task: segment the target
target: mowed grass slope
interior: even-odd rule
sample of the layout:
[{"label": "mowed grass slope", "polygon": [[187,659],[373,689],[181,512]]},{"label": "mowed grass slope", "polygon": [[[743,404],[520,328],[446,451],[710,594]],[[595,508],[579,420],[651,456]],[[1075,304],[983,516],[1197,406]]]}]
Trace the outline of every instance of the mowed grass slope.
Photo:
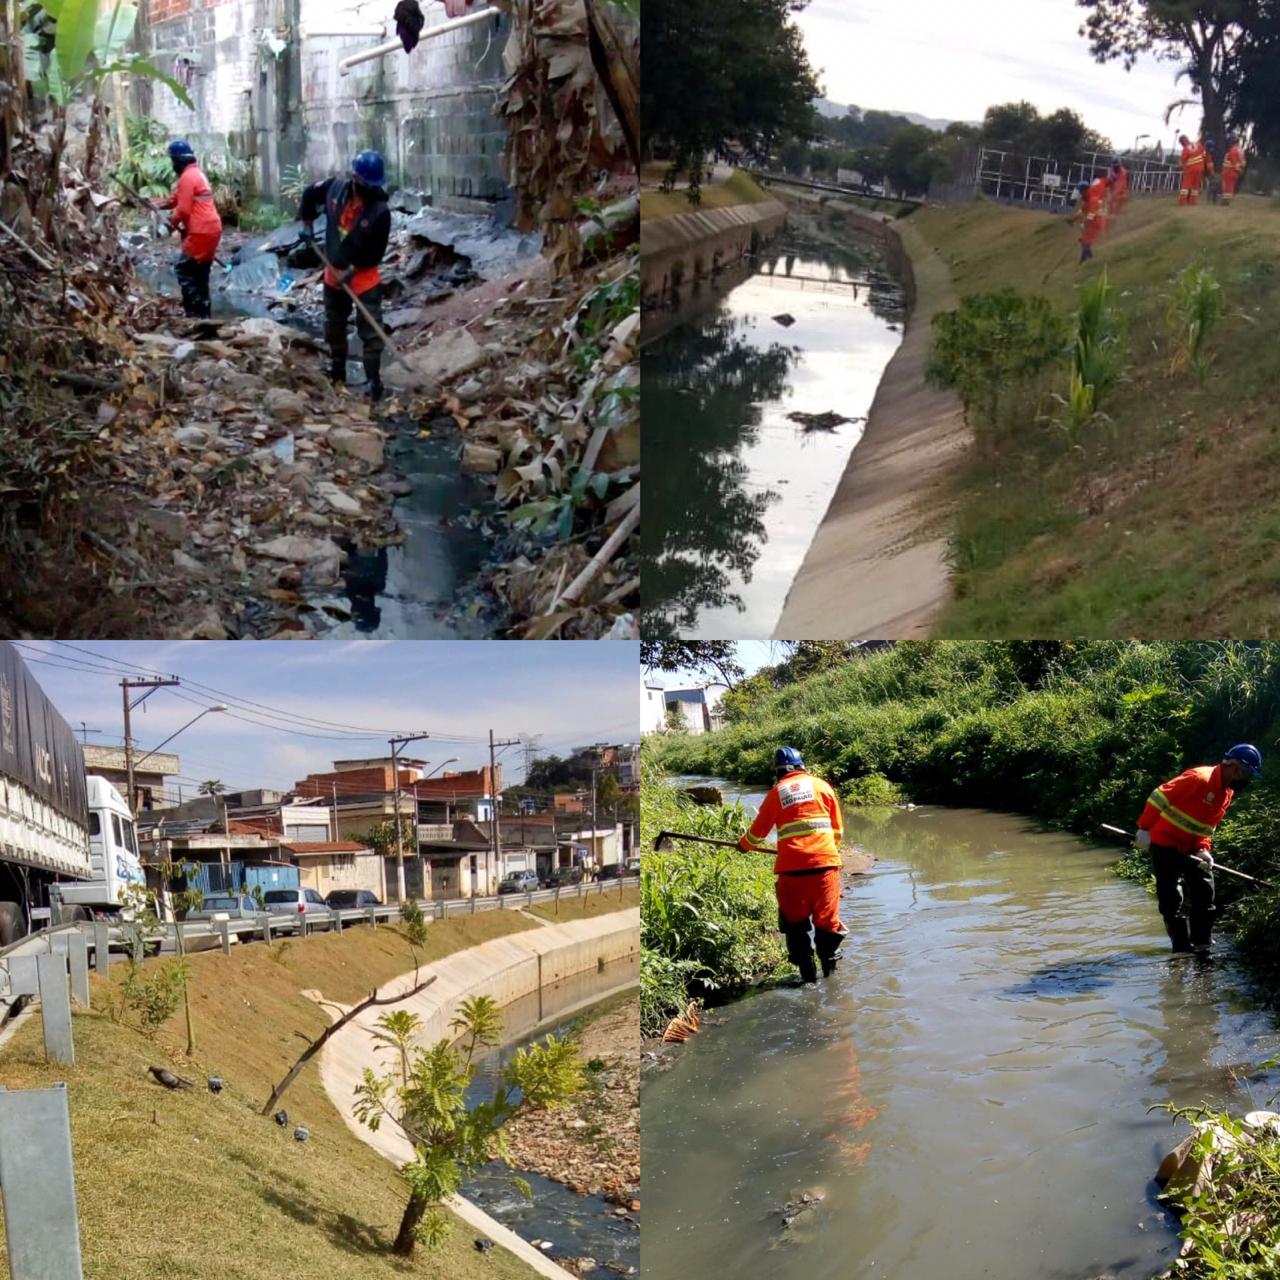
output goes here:
[{"label": "mowed grass slope", "polygon": [[[1266,636],[1280,632],[1280,344],[1280,203],[1246,195],[1232,207],[1203,205],[1185,209],[1166,197],[1133,199],[1086,266],[1077,265],[1076,231],[1062,218],[978,202],[959,209],[923,209],[911,221],[947,262],[960,296],[1012,285],[1027,293],[1042,293],[1063,309],[1074,308],[1076,286],[1105,269],[1128,321],[1129,366],[1123,382],[1102,406],[1107,417],[1072,442],[1062,429],[1032,420],[979,444],[960,482],[954,550],[958,595],[935,629],[940,636]],[[1189,372],[1171,378],[1167,307],[1174,276],[1191,262],[1210,266],[1225,289],[1226,314],[1208,342],[1215,364],[1202,384]],[[1055,390],[1066,394],[1066,368],[1057,372]]]},{"label": "mowed grass slope", "polygon": [[628,887],[620,891],[616,885],[611,888],[607,882],[602,893],[597,893],[594,889],[580,900],[566,897],[558,904],[554,901],[535,903],[529,908],[530,913],[554,923],[562,922],[570,918],[592,918],[635,907],[640,904],[640,891],[638,887]]},{"label": "mowed grass slope", "polygon": [[[646,189],[641,191],[641,220],[648,220],[736,205],[746,205],[764,202],[774,197],[743,171],[736,170],[725,180],[702,185],[700,193],[701,197],[699,204],[690,204],[686,190],[679,189],[668,192]],[[656,166],[646,166],[645,177],[660,183],[665,166],[656,175],[651,172]]]},{"label": "mowed grass slope", "polygon": [[[404,1262],[388,1254],[406,1194],[394,1167],[350,1132],[323,1090],[316,1059],[309,1063],[283,1098],[290,1122],[284,1129],[256,1114],[301,1051],[331,1020],[304,989],[349,1005],[412,966],[410,950],[398,928],[357,926],[337,935],[234,947],[229,957],[215,951],[190,957],[196,1052],[188,1059],[182,1009],[152,1042],[104,1012],[125,971],[123,963],[113,965],[111,980],[93,978],[93,1010],[73,1017],[77,1064],[73,1069],[45,1065],[38,1017],[31,1017],[0,1050],[0,1087],[18,1089],[68,1083],[85,1276],[90,1280],[186,1280],[231,1276],[270,1280],[361,1280],[397,1276],[515,1280],[535,1273],[500,1248],[483,1255],[474,1249],[475,1232],[459,1222],[444,1250]],[[423,964],[490,939],[540,927],[517,911],[492,911],[430,924]],[[196,1082],[192,1091],[171,1092],[153,1082],[146,1068],[163,1065]],[[211,1073],[224,1079],[224,1092],[214,1097],[204,1083]],[[312,1136],[302,1145],[293,1138],[294,1124],[304,1124]],[[583,913],[576,902],[565,902],[560,919]],[[0,1230],[0,1271],[8,1273]]]}]

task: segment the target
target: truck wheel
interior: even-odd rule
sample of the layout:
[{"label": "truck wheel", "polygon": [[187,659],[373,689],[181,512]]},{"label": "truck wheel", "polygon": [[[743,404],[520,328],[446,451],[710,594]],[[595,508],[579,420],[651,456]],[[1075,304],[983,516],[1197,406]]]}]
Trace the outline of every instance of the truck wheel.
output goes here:
[{"label": "truck wheel", "polygon": [[26,921],[18,904],[9,902],[0,902],[0,948],[5,947],[25,936],[27,932]]}]

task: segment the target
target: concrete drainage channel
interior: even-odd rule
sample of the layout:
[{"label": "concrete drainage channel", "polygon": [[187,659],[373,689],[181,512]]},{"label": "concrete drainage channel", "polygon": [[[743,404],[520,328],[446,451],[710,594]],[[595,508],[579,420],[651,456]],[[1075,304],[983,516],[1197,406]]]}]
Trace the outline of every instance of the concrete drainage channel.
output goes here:
[{"label": "concrete drainage channel", "polygon": [[[505,1009],[532,998],[538,1000],[581,975],[608,973],[610,966],[635,963],[639,947],[639,908],[632,908],[602,916],[572,921],[493,940],[442,959],[429,969],[436,980],[429,988],[390,1008],[410,1010],[422,1019],[421,1043],[428,1044],[451,1037],[450,1023],[463,999],[487,994]],[[405,1138],[388,1126],[373,1134],[351,1115],[350,1102],[366,1068],[376,1071],[385,1065],[373,1033],[376,1017],[388,1009],[386,1005],[361,1015],[330,1040],[320,1056],[322,1079],[328,1095],[354,1134],[399,1166],[412,1157],[412,1149]],[[566,1280],[573,1275],[472,1202],[455,1196],[449,1204],[458,1216],[551,1280]],[[382,996],[411,989],[414,975],[406,974],[381,988]],[[595,992],[586,1003],[594,1003],[608,992]],[[555,1016],[564,1017],[572,1010],[560,1008]]]}]

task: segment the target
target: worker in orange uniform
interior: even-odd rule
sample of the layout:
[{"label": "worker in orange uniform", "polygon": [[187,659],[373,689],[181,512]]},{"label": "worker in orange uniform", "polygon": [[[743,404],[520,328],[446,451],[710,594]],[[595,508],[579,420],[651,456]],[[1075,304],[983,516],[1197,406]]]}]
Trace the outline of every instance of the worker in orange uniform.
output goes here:
[{"label": "worker in orange uniform", "polygon": [[199,167],[192,146],[183,139],[169,142],[167,150],[178,181],[170,197],[151,199],[152,207],[173,210],[169,222],[170,231],[180,231],[182,252],[175,265],[185,313],[188,317],[207,318],[211,315],[210,274],[222,232],[222,225],[209,184]]},{"label": "worker in orange uniform", "polygon": [[1225,157],[1222,170],[1223,202],[1230,204],[1246,167],[1244,153],[1238,137],[1233,137]]},{"label": "worker in orange uniform", "polygon": [[327,263],[324,275],[325,336],[330,350],[330,377],[336,384],[345,384],[348,349],[348,323],[354,307],[368,394],[374,403],[382,398],[381,364],[384,349],[380,265],[387,248],[391,227],[383,156],[375,150],[362,150],[354,158],[349,179],[328,178],[305,188],[299,210],[304,243],[314,240],[314,220],[322,209],[326,216],[324,257]]},{"label": "worker in orange uniform", "polygon": [[1201,187],[1206,174],[1213,174],[1213,167],[1203,142],[1198,140],[1193,144],[1186,135],[1180,135],[1179,140],[1182,146],[1181,155],[1181,184],[1178,203],[1182,205],[1198,205]]},{"label": "worker in orange uniform", "polygon": [[1121,212],[1127,200],[1128,192],[1128,171],[1120,159],[1116,159],[1110,167],[1111,184],[1108,205],[1108,218],[1113,221]]},{"label": "worker in orange uniform", "polygon": [[835,971],[839,948],[847,932],[839,917],[842,818],[837,794],[828,784],[806,771],[799,750],[784,746],[775,753],[776,786],[766,796],[748,832],[739,840],[739,849],[750,852],[765,847],[769,832],[777,827],[777,853],[774,865],[780,929],[785,937],[789,959],[797,966],[803,983],[817,982],[815,949],[825,977]]},{"label": "worker in orange uniform", "polygon": [[1088,182],[1080,182],[1077,187],[1079,202],[1071,221],[1082,223],[1080,263],[1085,262],[1093,256],[1093,247],[1105,228],[1106,222],[1105,206],[1108,192],[1111,186],[1110,174],[1104,174]]},{"label": "worker in orange uniform", "polygon": [[1225,815],[1235,795],[1261,775],[1262,759],[1259,750],[1251,744],[1238,744],[1227,751],[1220,765],[1193,767],[1157,787],[1148,798],[1138,824],[1137,844],[1151,851],[1156,882],[1157,900],[1174,952],[1208,952],[1215,913],[1212,848],[1212,835]]}]

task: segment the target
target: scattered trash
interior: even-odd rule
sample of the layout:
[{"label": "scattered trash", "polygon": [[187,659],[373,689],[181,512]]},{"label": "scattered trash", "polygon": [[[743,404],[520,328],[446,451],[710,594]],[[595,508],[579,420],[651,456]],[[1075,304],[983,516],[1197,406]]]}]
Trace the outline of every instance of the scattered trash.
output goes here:
[{"label": "scattered trash", "polygon": [[796,322],[795,317],[788,313],[780,313],[771,317],[775,322],[784,327],[789,327]]},{"label": "scattered trash", "polygon": [[865,421],[865,417],[849,417],[830,411],[819,413],[808,413],[794,410],[786,415],[788,419],[799,424],[807,431],[821,430],[826,431],[832,431],[841,425],[854,422]]}]

